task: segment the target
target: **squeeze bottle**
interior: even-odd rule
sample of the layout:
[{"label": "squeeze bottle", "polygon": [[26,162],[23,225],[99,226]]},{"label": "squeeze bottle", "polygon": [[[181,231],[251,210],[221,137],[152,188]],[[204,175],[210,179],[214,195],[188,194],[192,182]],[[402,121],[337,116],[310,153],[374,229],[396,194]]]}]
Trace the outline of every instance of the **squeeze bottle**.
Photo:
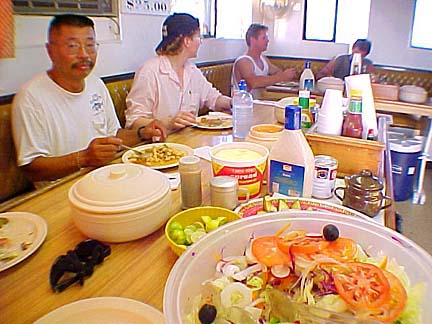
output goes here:
[{"label": "squeeze bottle", "polygon": [[301,129],[301,111],[300,106],[290,105],[285,108],[285,127],[280,137],[273,146],[270,152],[269,159],[269,172],[268,189],[270,193],[278,193],[290,196],[299,197],[311,197],[313,184],[314,162],[314,155]]},{"label": "squeeze bottle", "polygon": [[311,64],[310,60],[305,62],[305,67],[300,77],[300,79],[299,86],[301,90],[306,90],[311,91],[314,89],[315,83],[315,78],[313,73],[311,69]]}]

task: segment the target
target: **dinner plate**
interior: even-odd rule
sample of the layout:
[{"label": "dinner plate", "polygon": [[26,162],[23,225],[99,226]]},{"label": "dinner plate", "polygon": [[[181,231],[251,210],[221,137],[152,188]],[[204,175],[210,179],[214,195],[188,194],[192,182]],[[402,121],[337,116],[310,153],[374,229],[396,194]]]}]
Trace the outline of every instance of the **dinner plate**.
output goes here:
[{"label": "dinner plate", "polygon": [[[0,217],[8,218],[9,222],[0,229],[0,237],[5,237],[9,239],[12,245],[8,249],[16,251],[17,256],[6,261],[0,261],[0,272],[10,268],[27,258],[36,251],[45,240],[47,233],[47,224],[45,220],[39,216],[28,212],[8,212],[0,214]],[[29,243],[24,251],[22,249],[22,243]]]},{"label": "dinner plate", "polygon": [[[286,211],[310,210],[314,211],[329,212],[351,216],[358,217],[369,220],[371,219],[361,213],[346,207],[332,203],[311,198],[286,197],[282,198],[272,197],[267,199],[271,204],[274,212],[278,211],[279,200],[283,200],[289,208]],[[264,213],[273,212],[271,211],[264,211],[263,198],[257,198],[244,203],[237,207],[234,211],[238,213],[242,218]]]},{"label": "dinner plate", "polygon": [[77,301],[58,308],[38,319],[34,324],[54,324],[58,323],[65,324],[79,324],[83,323],[90,324],[116,324],[120,323],[125,324],[165,324],[165,319],[162,313],[158,310],[151,306],[133,299],[118,297],[97,297]]},{"label": "dinner plate", "polygon": [[197,122],[194,126],[198,128],[205,129],[226,129],[231,128],[233,127],[232,120],[232,116],[230,115],[206,115],[198,117],[197,118]]},{"label": "dinner plate", "polygon": [[[147,149],[154,147],[154,146],[159,147],[165,145],[179,151],[181,151],[185,153],[185,155],[193,155],[193,149],[190,147],[182,144],[172,143],[153,143],[135,147],[134,149],[145,152],[144,151]],[[150,168],[159,170],[178,166],[179,163],[178,160],[174,160],[172,163],[156,165],[150,165],[142,164],[149,167],[151,167]],[[125,163],[134,163],[129,160],[131,156],[136,156],[136,154],[131,150],[129,150],[124,153],[122,157],[122,161]]]}]

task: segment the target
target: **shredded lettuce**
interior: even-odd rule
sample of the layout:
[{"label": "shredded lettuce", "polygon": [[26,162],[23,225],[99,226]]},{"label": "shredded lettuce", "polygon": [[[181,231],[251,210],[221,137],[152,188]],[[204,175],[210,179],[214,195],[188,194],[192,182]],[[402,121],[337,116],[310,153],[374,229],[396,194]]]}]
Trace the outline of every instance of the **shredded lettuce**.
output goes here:
[{"label": "shredded lettuce", "polygon": [[422,324],[421,317],[421,304],[424,297],[425,289],[425,283],[420,283],[408,288],[407,293],[408,299],[407,297],[407,302],[406,306],[404,310],[398,319],[394,324]]}]

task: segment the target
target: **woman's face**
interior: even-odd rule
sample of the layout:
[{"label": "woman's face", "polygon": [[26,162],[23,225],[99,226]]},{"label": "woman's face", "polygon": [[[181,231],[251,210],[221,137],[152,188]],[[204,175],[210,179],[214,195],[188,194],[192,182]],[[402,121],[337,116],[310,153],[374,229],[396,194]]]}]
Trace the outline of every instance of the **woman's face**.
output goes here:
[{"label": "woman's face", "polygon": [[188,51],[189,55],[187,55],[191,58],[193,58],[197,57],[198,50],[201,44],[201,36],[199,28],[194,34],[190,36],[185,38],[185,49]]}]

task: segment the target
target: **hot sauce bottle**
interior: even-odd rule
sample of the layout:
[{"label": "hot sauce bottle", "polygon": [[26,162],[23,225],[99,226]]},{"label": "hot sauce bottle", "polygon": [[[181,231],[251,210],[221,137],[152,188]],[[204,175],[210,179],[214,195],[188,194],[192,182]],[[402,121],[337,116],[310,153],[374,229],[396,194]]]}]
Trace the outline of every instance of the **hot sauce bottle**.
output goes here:
[{"label": "hot sauce bottle", "polygon": [[349,107],[348,112],[343,122],[342,135],[355,138],[362,138],[363,129],[362,120],[362,102],[361,91],[356,89],[352,89],[351,92]]}]

